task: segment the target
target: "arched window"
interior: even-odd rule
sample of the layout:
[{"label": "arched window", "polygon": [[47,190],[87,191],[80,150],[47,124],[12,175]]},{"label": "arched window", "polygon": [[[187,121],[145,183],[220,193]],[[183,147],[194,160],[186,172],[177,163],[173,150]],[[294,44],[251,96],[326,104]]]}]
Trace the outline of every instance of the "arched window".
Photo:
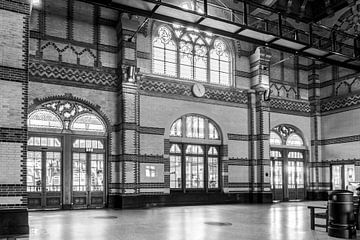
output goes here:
[{"label": "arched window", "polygon": [[[206,118],[196,115],[188,115],[178,119],[171,125],[170,132],[170,137],[181,137],[192,138],[203,139],[220,140],[220,136],[219,131],[214,123],[210,120]],[[184,128],[185,132],[184,136],[182,132]]]},{"label": "arched window", "polygon": [[70,129],[72,130],[76,130],[94,132],[105,132],[105,126],[99,118],[93,114],[83,114],[74,119],[74,120],[71,125]]},{"label": "arched window", "polygon": [[271,131],[270,134],[270,145],[282,145],[282,140],[280,136],[276,133],[273,131]]},{"label": "arched window", "polygon": [[59,129],[63,129],[63,125],[62,122],[58,116],[54,113],[50,111],[43,109],[39,110],[37,110],[31,113],[28,118],[28,127],[41,128]]},{"label": "arched window", "polygon": [[[231,75],[231,58],[229,49],[223,40],[208,32],[202,32],[196,29],[190,28],[186,28],[183,26],[174,24],[172,25],[163,25],[158,28],[153,43],[153,73],[158,74],[171,76],[185,79],[224,85],[230,85]],[[179,72],[175,71],[179,68]]]},{"label": "arched window", "polygon": [[154,73],[166,75],[175,77],[177,74],[176,70],[177,60],[177,54],[176,45],[172,38],[173,38],[172,33],[167,27],[163,26],[158,29],[158,37],[155,38],[153,42],[153,69]]},{"label": "arched window", "polygon": [[301,137],[298,134],[294,133],[293,133],[288,136],[286,141],[286,145],[293,146],[303,146],[303,141]]},{"label": "arched window", "polygon": [[297,147],[304,148],[304,142],[300,132],[296,129],[293,127],[289,125],[282,124],[275,127],[270,131],[270,145],[277,146],[285,145],[291,147]]},{"label": "arched window", "polygon": [[208,118],[197,115],[185,115],[178,119],[171,125],[170,132],[170,187],[172,190],[197,189],[214,189],[219,188],[219,181],[220,175],[219,171],[220,167],[219,158],[219,147],[221,144],[221,134],[216,124]]}]

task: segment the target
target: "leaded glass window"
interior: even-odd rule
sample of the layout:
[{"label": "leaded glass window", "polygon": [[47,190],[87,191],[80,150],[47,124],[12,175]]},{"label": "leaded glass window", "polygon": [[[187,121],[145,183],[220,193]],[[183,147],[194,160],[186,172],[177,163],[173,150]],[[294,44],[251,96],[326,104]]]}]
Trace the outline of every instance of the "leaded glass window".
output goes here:
[{"label": "leaded glass window", "polygon": [[217,129],[210,121],[208,126],[209,128],[209,139],[219,139],[219,134]]},{"label": "leaded glass window", "polygon": [[175,121],[171,127],[170,132],[170,136],[176,136],[181,137],[182,135],[182,129],[181,131],[182,123],[182,119],[177,119],[179,120]]},{"label": "leaded glass window", "polygon": [[99,118],[93,114],[83,114],[74,120],[71,126],[71,130],[76,130],[94,132],[105,132],[105,126]]},{"label": "leaded glass window", "polygon": [[153,44],[153,69],[154,73],[166,75],[171,76],[176,76],[177,72],[176,73],[177,57],[177,48],[175,43],[172,39],[172,33],[167,27],[163,26],[158,29],[158,36],[154,39]]},{"label": "leaded glass window", "polygon": [[181,150],[178,144],[173,144],[170,149],[170,188],[180,188],[182,187],[182,183],[181,156]]},{"label": "leaded glass window", "polygon": [[186,165],[186,188],[203,188],[204,186],[204,161],[203,150],[201,146],[195,145],[188,145],[186,149],[186,161],[185,159]]},{"label": "leaded glass window", "polygon": [[286,145],[295,146],[303,146],[303,141],[302,139],[298,134],[294,133],[289,136],[288,137],[286,141]]},{"label": "leaded glass window", "polygon": [[218,156],[218,152],[216,148],[214,147],[210,147],[208,151],[208,160],[207,158],[208,166],[208,187],[211,188],[217,188],[219,187],[218,178],[219,171]]},{"label": "leaded glass window", "polygon": [[187,117],[186,118],[186,137],[193,138],[204,138],[204,118],[196,116],[189,116]]},{"label": "leaded glass window", "polygon": [[276,133],[272,131],[270,133],[270,144],[273,145],[282,145],[282,140],[280,136]]},{"label": "leaded glass window", "polygon": [[42,153],[39,151],[28,151],[27,156],[27,191],[32,192],[41,192],[42,190]]},{"label": "leaded glass window", "polygon": [[28,127],[41,128],[59,129],[63,129],[63,125],[59,117],[54,113],[50,111],[41,109],[43,110],[38,110],[33,112],[29,115],[28,122]]},{"label": "leaded glass window", "polygon": [[230,81],[230,57],[228,51],[226,51],[226,46],[224,42],[218,39],[216,39],[213,44],[213,48],[210,52],[210,83],[212,83],[224,85],[229,85]]},{"label": "leaded glass window", "polygon": [[[231,58],[229,49],[223,40],[214,36],[210,33],[200,31],[196,29],[175,24],[171,25],[161,25],[158,29],[153,42],[153,72],[156,74],[166,75],[185,79],[224,85],[230,85],[231,75]],[[186,7],[192,9],[191,5]],[[178,73],[176,69],[180,69]]]}]

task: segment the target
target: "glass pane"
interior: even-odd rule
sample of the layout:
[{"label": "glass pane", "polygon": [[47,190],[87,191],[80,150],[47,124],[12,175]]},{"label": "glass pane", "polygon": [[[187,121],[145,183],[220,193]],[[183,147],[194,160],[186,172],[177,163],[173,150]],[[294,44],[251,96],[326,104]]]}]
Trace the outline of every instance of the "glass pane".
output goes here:
[{"label": "glass pane", "polygon": [[304,188],[304,173],[303,162],[297,162],[296,171],[297,171],[297,175],[296,180],[297,188]]},{"label": "glass pane", "polygon": [[204,138],[204,119],[200,117],[194,116],[190,116],[186,117],[186,137],[197,138]]},{"label": "glass pane", "polygon": [[211,123],[209,123],[209,139],[219,139],[219,134],[215,126]]},{"label": "glass pane", "polygon": [[270,145],[282,145],[282,141],[280,136],[276,133],[272,131],[270,133]]},{"label": "glass pane", "polygon": [[[181,170],[181,156],[174,156],[170,155],[170,188],[180,188],[182,187]],[[172,146],[176,146],[178,145],[174,145]]]},{"label": "glass pane", "polygon": [[170,136],[180,136],[178,137],[182,136],[181,128],[182,126],[182,121],[181,119],[177,119],[179,120],[175,121],[171,127],[170,132]]},{"label": "glass pane", "polygon": [[217,188],[219,187],[218,182],[218,158],[209,157],[208,160],[208,187],[211,188]]},{"label": "glass pane", "polygon": [[61,157],[60,152],[47,152],[46,155],[46,190],[49,191],[61,191]]},{"label": "glass pane", "polygon": [[28,122],[28,126],[31,127],[42,128],[61,129],[63,128],[63,125],[59,117],[54,113],[47,110],[38,110],[33,112],[29,115]]},{"label": "glass pane", "polygon": [[274,182],[275,188],[280,189],[282,189],[282,162],[280,161],[274,161]]},{"label": "glass pane", "polygon": [[288,188],[295,188],[295,162],[293,161],[289,161],[288,164]]},{"label": "glass pane", "polygon": [[102,132],[102,133],[106,131],[105,125],[103,123],[98,117],[93,114],[84,114],[75,119],[71,126],[71,130],[76,130],[94,132]]},{"label": "glass pane", "polygon": [[84,153],[73,153],[73,191],[86,191],[87,178],[86,169],[86,154]]},{"label": "glass pane", "polygon": [[103,159],[103,154],[91,154],[91,191],[103,191],[103,178],[104,174],[103,171],[104,163]]},{"label": "glass pane", "polygon": [[165,70],[164,63],[163,61],[155,60],[153,60],[153,72],[157,74],[165,74]]},{"label": "glass pane", "polygon": [[281,158],[282,156],[281,152],[279,151],[270,151],[270,157],[277,159],[275,158]]},{"label": "glass pane", "polygon": [[350,183],[355,181],[355,166],[353,165],[344,165],[345,183],[344,181],[345,185],[346,190],[347,189],[351,189]]},{"label": "glass pane", "polygon": [[342,189],[342,185],[341,172],[341,165],[333,165],[332,168],[332,184],[333,190]]},{"label": "glass pane", "polygon": [[181,152],[180,148],[178,144],[173,144],[170,149],[170,153],[181,153]]},{"label": "glass pane", "polygon": [[218,152],[216,148],[214,147],[210,147],[208,153],[210,155],[218,155]]},{"label": "glass pane", "polygon": [[203,157],[193,156],[186,156],[186,188],[202,188],[204,187],[204,183],[203,176],[204,166]]},{"label": "glass pane", "polygon": [[37,152],[29,151],[27,155],[27,191],[32,192],[41,192],[42,190],[42,171],[41,156],[41,152]]},{"label": "glass pane", "polygon": [[298,135],[294,133],[292,134],[288,137],[286,141],[286,145],[297,146],[303,146],[303,142],[302,138]]},{"label": "glass pane", "polygon": [[186,154],[202,155],[203,153],[203,148],[201,146],[197,145],[188,145],[186,149]]}]

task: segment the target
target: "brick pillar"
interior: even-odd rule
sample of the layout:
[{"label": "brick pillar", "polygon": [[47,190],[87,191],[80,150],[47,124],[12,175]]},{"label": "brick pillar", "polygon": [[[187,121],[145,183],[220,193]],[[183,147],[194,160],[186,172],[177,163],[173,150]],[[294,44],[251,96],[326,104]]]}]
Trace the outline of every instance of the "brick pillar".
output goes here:
[{"label": "brick pillar", "polygon": [[320,171],[322,170],[317,162],[321,161],[321,149],[320,145],[321,135],[321,127],[320,104],[320,81],[318,72],[316,70],[316,63],[317,62],[313,61],[312,68],[309,73],[308,80],[311,87],[309,91],[309,96],[311,111],[311,154],[309,164],[309,190],[308,197],[311,199],[320,199],[322,194],[319,183],[321,182],[319,170]]},{"label": "brick pillar", "polygon": [[[11,214],[2,214],[0,224],[0,235],[5,234],[13,234],[12,229],[8,228],[8,224],[13,225],[18,225],[16,233],[28,233],[28,228],[26,207],[27,205],[26,181],[27,125],[28,89],[28,71],[29,29],[30,6],[27,1],[11,0],[0,0],[0,209],[15,208],[20,210],[7,211]],[[15,211],[21,212],[20,219],[23,218],[22,223]]]},{"label": "brick pillar", "polygon": [[114,127],[113,137],[114,141],[113,146],[114,150],[113,153],[111,174],[117,178],[111,179],[110,190],[110,207],[126,207],[132,205],[130,198],[139,194],[139,137],[139,100],[137,79],[136,58],[136,37],[131,38],[138,27],[138,22],[131,19],[131,15],[126,14],[122,14],[121,20],[117,27],[117,31],[119,47],[119,59],[118,66],[119,76],[121,80],[119,84],[118,99],[118,117],[117,122]]},{"label": "brick pillar", "polygon": [[269,145],[269,137],[270,131],[269,127],[270,119],[270,107],[268,99],[269,89],[269,64],[271,55],[269,49],[262,47],[258,47],[252,56],[250,56],[252,80],[251,87],[254,91],[249,91],[249,95],[250,137],[250,153],[251,165],[250,176],[252,181],[251,185],[252,197],[252,201],[257,202],[272,202],[272,195],[270,187],[270,168]]}]

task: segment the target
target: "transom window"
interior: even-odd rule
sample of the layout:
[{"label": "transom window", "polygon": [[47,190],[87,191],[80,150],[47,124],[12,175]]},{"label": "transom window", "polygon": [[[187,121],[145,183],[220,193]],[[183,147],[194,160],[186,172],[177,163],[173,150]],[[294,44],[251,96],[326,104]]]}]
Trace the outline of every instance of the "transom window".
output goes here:
[{"label": "transom window", "polygon": [[219,131],[215,124],[210,120],[206,118],[196,115],[187,115],[180,118],[173,123],[170,130],[170,137],[184,137],[189,138],[204,139],[219,140],[220,138]]},{"label": "transom window", "polygon": [[292,147],[304,147],[304,142],[302,137],[301,137],[299,132],[294,128],[290,126],[286,125],[278,125],[277,127],[273,128],[270,132],[270,145],[275,146],[279,146],[284,145]]},{"label": "transom window", "polygon": [[210,33],[206,32],[202,32],[196,29],[182,27],[184,26],[173,24],[175,25],[163,25],[158,28],[153,43],[153,73],[163,75],[198,81],[224,85],[230,85],[231,75],[231,58],[229,49],[224,41]]},{"label": "transom window", "polygon": [[105,134],[106,128],[104,123],[96,113],[82,104],[64,100],[58,100],[56,101],[48,102],[41,105],[35,110],[29,114],[28,120],[28,124],[29,128],[45,130],[45,129],[62,130],[67,130],[78,131],[97,134]]}]

